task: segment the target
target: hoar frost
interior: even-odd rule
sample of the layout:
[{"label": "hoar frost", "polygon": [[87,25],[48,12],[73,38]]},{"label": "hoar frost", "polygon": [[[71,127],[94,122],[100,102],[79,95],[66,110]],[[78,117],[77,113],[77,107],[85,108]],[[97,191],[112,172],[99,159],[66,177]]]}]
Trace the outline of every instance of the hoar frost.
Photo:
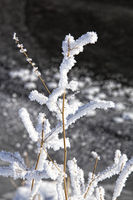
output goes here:
[{"label": "hoar frost", "polygon": [[[64,56],[61,64],[59,68],[59,79],[58,86],[51,93],[48,89],[49,97],[36,90],[31,91],[29,97],[30,101],[35,101],[42,106],[46,105],[50,112],[54,112],[56,116],[57,122],[56,126],[52,127],[45,113],[39,113],[36,127],[34,127],[29,114],[26,108],[21,108],[19,111],[19,115],[32,141],[37,143],[38,151],[38,156],[36,164],[31,168],[27,167],[19,153],[13,153],[2,151],[0,153],[0,159],[8,163],[8,166],[0,166],[0,176],[11,177],[15,179],[20,178],[26,181],[26,188],[27,194],[26,198],[33,199],[39,199],[37,198],[46,199],[41,188],[43,184],[43,179],[51,179],[55,181],[56,185],[56,191],[54,199],[63,200],[85,200],[83,199],[92,200],[104,200],[105,193],[104,188],[100,186],[100,182],[115,175],[119,175],[115,186],[112,200],[116,200],[118,196],[120,196],[122,190],[128,177],[133,170],[133,159],[129,160],[126,155],[117,150],[115,154],[114,163],[103,171],[95,174],[95,169],[93,172],[89,172],[87,184],[85,183],[84,172],[78,165],[76,158],[67,161],[68,173],[64,173],[63,166],[57,163],[48,154],[49,147],[55,151],[65,147],[64,146],[63,140],[59,134],[63,132],[63,125],[66,130],[79,119],[82,117],[88,116],[90,112],[94,111],[97,109],[102,109],[106,110],[115,107],[114,103],[110,101],[91,101],[84,105],[82,102],[77,102],[70,98],[64,100],[64,125],[62,121],[63,93],[67,94],[67,90],[76,91],[78,92],[78,82],[73,80],[68,81],[68,73],[74,66],[76,62],[75,55],[77,55],[83,51],[83,47],[88,44],[94,44],[97,40],[97,34],[94,32],[88,32],[75,40],[70,34],[66,36],[62,44],[63,56]],[[24,54],[28,63],[32,65],[33,71],[41,80],[44,85],[41,75],[31,58],[28,56],[27,51],[14,32],[13,40],[14,39],[20,52]],[[69,196],[66,197],[64,190],[63,181],[64,177],[67,178],[70,176],[70,184],[71,190],[69,190]],[[93,151],[92,155],[97,162],[101,159],[98,154]],[[70,148],[70,143],[69,138],[66,138],[66,148]],[[11,74],[14,76],[18,76],[18,72],[15,74]]]}]

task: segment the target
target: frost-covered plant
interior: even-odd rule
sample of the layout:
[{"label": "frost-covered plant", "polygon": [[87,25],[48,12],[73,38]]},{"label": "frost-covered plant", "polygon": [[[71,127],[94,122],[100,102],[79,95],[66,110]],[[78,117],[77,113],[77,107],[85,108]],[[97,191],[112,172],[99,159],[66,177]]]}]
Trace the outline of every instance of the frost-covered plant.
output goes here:
[{"label": "frost-covered plant", "polygon": [[[78,82],[74,81],[68,81],[68,73],[76,63],[75,56],[76,55],[83,51],[83,47],[87,44],[94,44],[97,40],[97,34],[94,32],[88,32],[75,40],[70,34],[66,36],[62,44],[63,56],[63,60],[60,66],[60,79],[57,88],[50,92],[41,76],[41,74],[36,66],[28,56],[27,51],[22,44],[20,44],[19,40],[15,33],[13,37],[21,53],[25,55],[26,59],[32,66],[34,71],[49,94],[48,97],[34,89],[29,96],[30,101],[35,101],[41,105],[46,105],[51,113],[55,113],[57,120],[57,125],[51,129],[50,123],[45,113],[39,113],[37,126],[34,127],[30,119],[29,113],[26,108],[21,108],[19,111],[19,115],[32,141],[37,143],[38,149],[38,156],[35,165],[31,168],[27,167],[19,153],[12,153],[4,151],[0,151],[0,159],[9,163],[9,166],[0,166],[0,175],[6,177],[10,176],[14,179],[22,178],[26,182],[28,190],[28,199],[45,199],[42,194],[41,189],[40,189],[43,183],[43,180],[50,179],[56,181],[56,193],[53,199],[64,200],[72,199],[70,200],[104,200],[104,188],[99,185],[102,181],[115,175],[119,175],[116,184],[113,195],[112,200],[116,200],[121,193],[127,178],[133,170],[133,158],[129,161],[126,155],[121,153],[119,150],[116,151],[113,165],[107,168],[103,171],[96,174],[97,163],[100,158],[95,151],[91,153],[95,159],[94,171],[89,173],[88,182],[85,184],[84,174],[83,170],[78,166],[76,158],[67,161],[67,148],[70,148],[69,138],[66,138],[66,134],[65,132],[68,128],[72,124],[82,117],[87,115],[91,110],[114,108],[114,103],[110,101],[91,101],[84,105],[76,101],[67,100],[67,90],[75,91],[77,90]],[[61,165],[52,160],[48,153],[48,149],[52,148],[55,152],[61,148],[64,148],[64,163]],[[70,191],[66,180],[70,176]],[[63,132],[63,138],[58,136]],[[67,166],[68,170],[65,170]]]}]

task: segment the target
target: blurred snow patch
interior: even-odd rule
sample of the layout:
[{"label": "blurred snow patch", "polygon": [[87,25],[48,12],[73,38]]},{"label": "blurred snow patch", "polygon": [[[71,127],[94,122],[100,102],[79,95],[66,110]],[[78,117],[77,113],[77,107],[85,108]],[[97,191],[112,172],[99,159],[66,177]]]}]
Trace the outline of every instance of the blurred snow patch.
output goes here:
[{"label": "blurred snow patch", "polygon": [[128,120],[133,120],[133,112],[124,112],[123,115],[123,119]]},{"label": "blurred snow patch", "polygon": [[49,88],[56,88],[57,87],[57,83],[55,82],[49,82],[48,85]]},{"label": "blurred snow patch", "polygon": [[23,82],[30,81],[37,81],[37,76],[29,70],[27,69],[19,69],[21,70],[13,71],[9,72],[9,74],[11,77],[12,78],[20,78]]},{"label": "blurred snow patch", "polygon": [[59,80],[60,78],[60,73],[55,73],[54,76],[55,79]]},{"label": "blurred snow patch", "polygon": [[123,103],[120,102],[115,104],[117,105],[115,106],[116,110],[120,111],[125,110],[125,105],[124,107]]},{"label": "blurred snow patch", "polygon": [[107,97],[105,93],[99,93],[97,96],[98,98],[102,100],[106,99],[106,97]]},{"label": "blurred snow patch", "polygon": [[85,82],[81,81],[78,81],[78,85],[81,89],[82,88],[85,86]]},{"label": "blurred snow patch", "polygon": [[120,117],[115,117],[113,118],[114,122],[119,123],[123,123],[124,121],[124,119]]},{"label": "blurred snow patch", "polygon": [[27,82],[26,84],[25,82],[24,88],[28,89],[29,90],[36,89],[36,84],[33,82]]}]

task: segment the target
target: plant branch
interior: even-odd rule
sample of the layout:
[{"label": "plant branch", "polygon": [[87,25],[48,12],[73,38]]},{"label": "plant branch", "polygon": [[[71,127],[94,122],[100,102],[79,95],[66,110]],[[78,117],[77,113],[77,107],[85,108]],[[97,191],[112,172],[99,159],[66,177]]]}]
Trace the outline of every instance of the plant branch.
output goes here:
[{"label": "plant branch", "polygon": [[43,149],[45,153],[46,153],[48,158],[53,164],[60,173],[61,173],[61,171],[57,164],[55,163],[48,153],[45,149],[44,147]]},{"label": "plant branch", "polygon": [[21,53],[23,53],[23,54],[26,58],[27,62],[32,66],[36,74],[41,81],[43,85],[49,94],[51,94],[51,93],[46,84],[42,78],[41,75],[38,74],[38,68],[35,67],[35,63],[33,63],[31,58],[29,58],[28,54],[26,49],[23,48],[23,45],[21,45],[18,38],[16,37],[14,37],[16,43],[18,48],[19,48]]},{"label": "plant branch", "polygon": [[92,184],[95,179],[95,176],[94,178],[96,170],[98,161],[98,157],[97,156],[95,163],[93,171],[91,180],[86,191],[84,195],[84,200],[86,198]]},{"label": "plant branch", "polygon": [[[42,135],[41,142],[40,151],[38,155],[37,161],[35,166],[35,170],[37,170],[40,158],[43,146],[44,140],[44,121],[43,119],[42,126]],[[32,181],[31,190],[32,192],[32,188],[33,190],[35,180],[33,179]]]},{"label": "plant branch", "polygon": [[[65,119],[64,115],[65,105],[65,93],[64,91],[63,97],[62,112],[62,116],[63,130],[63,134],[64,148],[64,174],[66,173],[66,169],[67,155],[66,141],[65,126]],[[66,177],[64,176],[64,185],[65,199],[68,200],[67,188]]]}]

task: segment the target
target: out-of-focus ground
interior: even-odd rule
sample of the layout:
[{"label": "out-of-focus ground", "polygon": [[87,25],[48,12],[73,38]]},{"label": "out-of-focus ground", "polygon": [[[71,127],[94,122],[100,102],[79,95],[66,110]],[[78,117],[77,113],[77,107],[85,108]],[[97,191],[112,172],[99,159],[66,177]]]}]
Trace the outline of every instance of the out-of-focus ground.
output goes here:
[{"label": "out-of-focus ground", "polygon": [[[28,152],[31,164],[36,157],[36,148],[27,137],[27,134],[18,116],[18,110],[22,107],[26,107],[30,113],[35,124],[38,112],[46,112],[50,118],[51,116],[47,109],[36,104],[29,102],[28,97],[30,90],[36,88],[45,93],[45,92],[39,81],[32,78],[31,71],[31,67],[26,63],[25,59],[18,51],[12,39],[13,32],[17,32],[20,39],[25,45],[30,55],[38,65],[46,82],[51,90],[57,86],[59,76],[58,72],[58,68],[62,58],[61,51],[61,44],[66,34],[70,33],[76,38],[84,33],[88,31],[96,31],[99,38],[97,44],[85,47],[84,52],[76,58],[78,62],[70,74],[70,79],[74,78],[79,81],[79,87],[80,93],[76,94],[75,98],[85,102],[94,99],[98,99],[113,100],[116,104],[116,108],[108,111],[99,111],[91,113],[88,118],[83,118],[67,131],[71,139],[71,150],[68,154],[69,159],[76,157],[80,166],[85,170],[86,176],[89,169],[93,169],[94,162],[90,155],[90,151],[97,151],[101,157],[98,168],[100,170],[111,164],[114,156],[115,150],[118,149],[127,154],[129,158],[133,155],[133,95],[133,61],[132,57],[133,47],[133,39],[132,35],[133,29],[133,5],[132,1],[100,1],[89,1],[69,0],[65,1],[41,0],[25,0],[21,1],[15,0],[1,0],[0,3],[0,113],[0,150],[17,151],[24,155]],[[8,179],[0,177],[0,199],[11,199],[15,190],[13,182]],[[122,200],[132,200],[133,192],[133,176],[128,181],[127,186],[119,199]],[[61,151],[55,154],[51,151],[51,156],[62,162],[63,156]],[[112,185],[108,183],[105,187],[109,196],[112,194]],[[12,75],[14,71],[18,71],[16,77]],[[50,122],[54,125],[54,119]],[[19,185],[20,181],[15,183]]]}]

